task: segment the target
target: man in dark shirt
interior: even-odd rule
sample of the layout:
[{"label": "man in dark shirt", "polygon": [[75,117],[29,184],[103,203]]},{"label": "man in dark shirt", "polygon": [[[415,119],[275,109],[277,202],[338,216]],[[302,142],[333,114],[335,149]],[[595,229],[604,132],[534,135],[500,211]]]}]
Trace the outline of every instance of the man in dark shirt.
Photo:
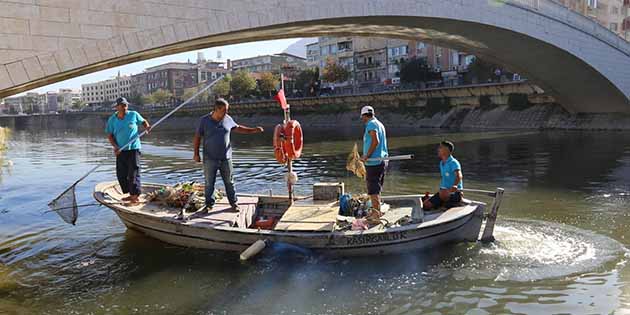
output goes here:
[{"label": "man in dark shirt", "polygon": [[206,207],[201,212],[206,212],[212,208],[216,202],[213,196],[217,170],[219,171],[225,186],[228,199],[234,211],[240,210],[237,204],[237,199],[234,187],[233,175],[232,152],[230,137],[231,131],[243,134],[250,134],[261,133],[265,130],[261,127],[252,128],[236,124],[228,114],[229,105],[227,101],[223,99],[216,99],[214,109],[211,113],[202,117],[196,132],[193,143],[194,147],[194,161],[198,162],[202,161],[198,152],[203,138],[203,161],[204,167]]}]

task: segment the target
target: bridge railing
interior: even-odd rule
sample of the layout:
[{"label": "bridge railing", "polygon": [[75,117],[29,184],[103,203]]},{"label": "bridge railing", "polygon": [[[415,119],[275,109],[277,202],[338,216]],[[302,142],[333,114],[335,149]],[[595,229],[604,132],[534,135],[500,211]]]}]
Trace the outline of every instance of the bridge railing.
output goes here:
[{"label": "bridge railing", "polygon": [[513,5],[528,9],[567,25],[575,29],[586,33],[603,41],[627,55],[630,56],[630,43],[620,36],[607,28],[601,25],[596,21],[589,17],[569,9],[561,4],[550,0],[504,0],[508,4]]}]

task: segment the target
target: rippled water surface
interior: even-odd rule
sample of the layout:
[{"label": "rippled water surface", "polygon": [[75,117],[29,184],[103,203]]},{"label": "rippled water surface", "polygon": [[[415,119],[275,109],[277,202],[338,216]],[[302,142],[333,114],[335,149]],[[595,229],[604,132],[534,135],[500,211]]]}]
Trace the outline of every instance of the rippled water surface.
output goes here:
[{"label": "rippled water surface", "polygon": [[[47,203],[97,162],[114,160],[103,136],[97,132],[13,130],[7,151],[0,152],[0,314],[427,314],[630,314],[630,270],[627,266],[630,237],[630,184],[630,133],[579,132],[485,132],[451,133],[431,131],[409,135],[390,131],[390,150],[393,154],[414,153],[416,160],[392,163],[386,182],[386,194],[422,193],[438,186],[438,171],[434,144],[446,137],[456,142],[456,154],[464,169],[466,187],[483,189],[506,188],[506,196],[495,233],[495,244],[458,244],[400,256],[341,259],[324,258],[276,245],[254,262],[240,263],[235,255],[171,246],[126,229],[113,212],[97,205],[83,208],[76,226],[65,225],[54,213],[45,213]],[[345,171],[345,158],[360,133],[358,129],[339,133],[307,129],[305,156],[295,164],[300,178],[299,192],[306,194],[314,182],[343,180],[351,192],[362,192],[363,184]],[[191,133],[154,133],[143,141],[143,181],[164,183],[202,179],[201,166],[191,161]],[[273,160],[270,135],[235,137],[235,165],[237,188],[241,193],[284,192],[283,169]],[[96,183],[114,178],[113,161],[83,181],[77,188],[79,204],[93,203],[91,192]]]}]

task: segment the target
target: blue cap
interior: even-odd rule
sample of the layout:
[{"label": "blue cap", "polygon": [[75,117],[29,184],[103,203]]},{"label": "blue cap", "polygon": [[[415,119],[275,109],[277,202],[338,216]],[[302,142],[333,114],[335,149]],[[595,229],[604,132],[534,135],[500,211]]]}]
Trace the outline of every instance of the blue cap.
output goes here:
[{"label": "blue cap", "polygon": [[126,99],[127,98],[122,97],[118,97],[120,98],[117,98],[113,106],[115,107],[121,104],[127,105],[128,107],[129,103]]}]

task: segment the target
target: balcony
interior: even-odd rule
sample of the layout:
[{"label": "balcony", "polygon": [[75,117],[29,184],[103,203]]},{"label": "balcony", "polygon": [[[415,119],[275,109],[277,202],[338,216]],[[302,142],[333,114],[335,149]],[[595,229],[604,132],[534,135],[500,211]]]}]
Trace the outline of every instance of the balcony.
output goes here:
[{"label": "balcony", "polygon": [[371,69],[377,68],[381,67],[381,62],[379,61],[375,62],[369,63],[358,63],[357,62],[356,67],[358,70]]},{"label": "balcony", "polygon": [[338,58],[348,58],[353,57],[354,53],[355,52],[351,49],[346,49],[342,50],[338,50],[337,53],[336,52]]}]

